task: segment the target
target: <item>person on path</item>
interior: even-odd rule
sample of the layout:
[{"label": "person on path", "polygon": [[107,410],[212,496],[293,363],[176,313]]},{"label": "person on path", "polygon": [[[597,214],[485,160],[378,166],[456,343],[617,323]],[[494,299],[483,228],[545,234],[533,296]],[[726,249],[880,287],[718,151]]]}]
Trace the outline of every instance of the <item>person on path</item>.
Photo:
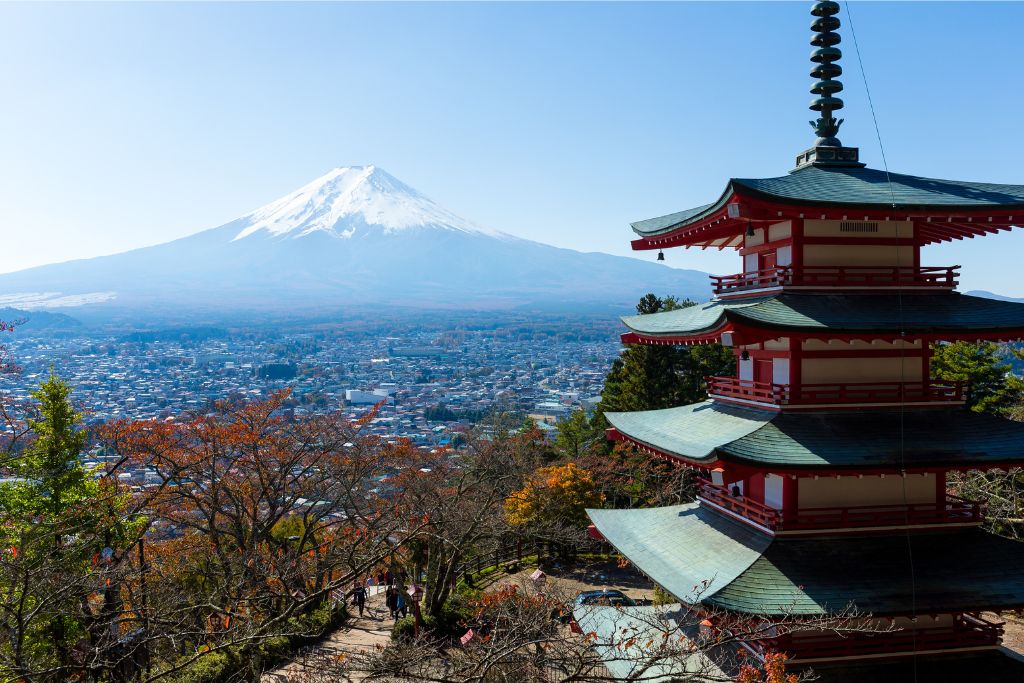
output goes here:
[{"label": "person on path", "polygon": [[407,603],[405,597],[401,591],[396,590],[396,612],[400,613],[402,617],[408,616],[408,608]]},{"label": "person on path", "polygon": [[394,587],[389,586],[386,591],[385,603],[393,620],[397,620],[398,608],[398,592]]},{"label": "person on path", "polygon": [[352,596],[352,604],[358,607],[359,616],[363,617],[364,609],[367,597],[367,592],[365,587],[358,583],[357,583],[349,594]]}]

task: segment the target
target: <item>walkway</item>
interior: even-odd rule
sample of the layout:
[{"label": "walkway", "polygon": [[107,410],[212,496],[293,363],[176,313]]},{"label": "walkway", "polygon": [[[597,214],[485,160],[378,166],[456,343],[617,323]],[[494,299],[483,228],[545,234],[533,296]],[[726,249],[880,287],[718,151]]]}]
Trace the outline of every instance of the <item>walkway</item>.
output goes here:
[{"label": "walkway", "polygon": [[[278,669],[263,675],[260,683],[288,683],[299,680],[304,670],[304,661],[307,657],[319,659],[336,655],[368,650],[378,646],[385,646],[389,643],[393,623],[384,604],[383,592],[380,587],[369,588],[370,594],[363,616],[359,616],[354,606],[349,606],[354,615],[341,627],[327,635],[316,647],[314,652],[300,656]],[[363,676],[355,675],[350,678],[333,678],[339,683],[347,683],[363,680]]]}]

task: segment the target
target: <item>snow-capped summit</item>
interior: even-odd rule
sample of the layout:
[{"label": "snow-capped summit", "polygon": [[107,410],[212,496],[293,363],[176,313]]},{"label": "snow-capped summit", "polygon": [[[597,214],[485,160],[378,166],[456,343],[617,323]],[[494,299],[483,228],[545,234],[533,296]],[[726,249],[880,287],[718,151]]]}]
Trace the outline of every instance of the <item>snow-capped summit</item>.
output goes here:
[{"label": "snow-capped summit", "polygon": [[480,227],[444,208],[377,167],[338,167],[294,192],[234,221],[167,243],[108,256],[43,266],[0,276],[0,302],[22,302],[33,307],[92,309],[100,316],[144,312],[148,319],[164,315],[185,321],[200,316],[268,314],[325,318],[356,306],[413,309],[461,308],[492,309],[533,305],[578,311],[581,306],[616,306],[625,312],[648,290],[698,299],[706,289],[706,275],[633,259],[562,249]]},{"label": "snow-capped summit", "polygon": [[430,199],[379,168],[371,165],[360,167],[338,167],[297,190],[242,217],[237,223],[245,226],[233,239],[238,240],[262,231],[273,236],[301,237],[320,231],[342,238],[351,238],[363,228],[374,226],[389,232],[425,227],[507,238],[506,234],[480,227],[443,208]]}]

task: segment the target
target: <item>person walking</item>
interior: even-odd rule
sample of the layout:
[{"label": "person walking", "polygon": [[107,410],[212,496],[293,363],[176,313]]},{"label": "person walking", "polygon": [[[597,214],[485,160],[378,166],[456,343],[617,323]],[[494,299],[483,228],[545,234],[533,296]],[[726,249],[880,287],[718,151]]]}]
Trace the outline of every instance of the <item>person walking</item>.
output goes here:
[{"label": "person walking", "polygon": [[385,603],[393,620],[397,620],[398,608],[398,591],[392,586],[388,586],[385,596]]},{"label": "person walking", "polygon": [[402,591],[396,590],[396,612],[400,613],[402,617],[408,616],[408,608],[406,599]]},{"label": "person walking", "polygon": [[362,617],[364,612],[367,596],[366,588],[359,583],[356,583],[350,594],[352,597],[352,604],[358,607],[359,617]]}]

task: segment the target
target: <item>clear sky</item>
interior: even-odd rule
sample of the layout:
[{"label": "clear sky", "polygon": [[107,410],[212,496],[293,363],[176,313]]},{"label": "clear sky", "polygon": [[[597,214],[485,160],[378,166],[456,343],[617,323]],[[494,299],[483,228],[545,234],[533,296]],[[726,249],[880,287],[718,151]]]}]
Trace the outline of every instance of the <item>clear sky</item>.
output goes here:
[{"label": "clear sky", "polygon": [[[335,166],[374,163],[466,218],[513,234],[561,246],[629,255],[630,222],[714,201],[730,177],[775,176],[790,171],[796,153],[809,146],[809,2],[782,3],[244,4],[0,4],[0,272],[154,244],[220,225],[297,188]],[[854,3],[853,16],[891,170],[943,178],[1024,184],[1023,3]],[[1023,297],[1024,228],[1012,233],[928,249],[925,265],[964,264],[963,285]],[[845,123],[840,137],[875,168],[881,161],[844,6]],[[740,270],[736,255],[675,249],[667,253],[669,265],[720,272]]]}]

